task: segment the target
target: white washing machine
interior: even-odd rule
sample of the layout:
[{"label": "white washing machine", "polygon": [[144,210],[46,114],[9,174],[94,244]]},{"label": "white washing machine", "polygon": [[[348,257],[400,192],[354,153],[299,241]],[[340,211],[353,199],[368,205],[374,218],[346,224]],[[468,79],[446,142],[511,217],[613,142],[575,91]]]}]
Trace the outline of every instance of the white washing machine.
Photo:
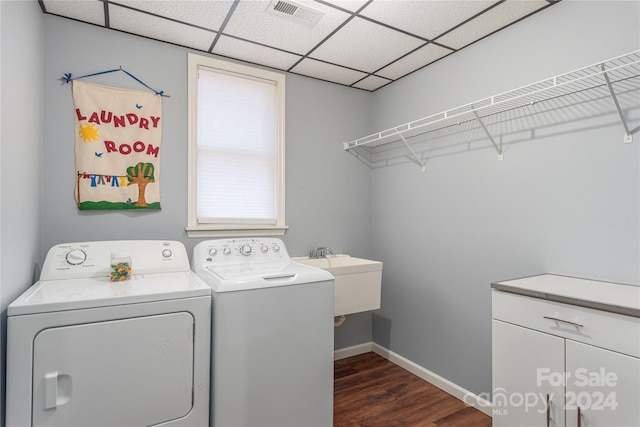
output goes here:
[{"label": "white washing machine", "polygon": [[291,262],[282,240],[271,238],[248,238],[203,241],[195,247],[193,261],[195,270],[213,289],[212,339],[211,420],[214,427],[287,427],[308,427],[333,426],[333,371],[334,279],[328,272]]},{"label": "white washing machine", "polygon": [[[10,427],[22,426],[73,426],[84,427],[175,426],[206,427],[209,423],[211,289],[191,271],[184,244],[173,241],[104,241],[61,244],[51,248],[44,262],[40,280],[8,306],[7,384],[6,425]],[[110,258],[112,252],[127,252],[131,259],[132,272],[130,281],[114,282],[110,281]]]}]

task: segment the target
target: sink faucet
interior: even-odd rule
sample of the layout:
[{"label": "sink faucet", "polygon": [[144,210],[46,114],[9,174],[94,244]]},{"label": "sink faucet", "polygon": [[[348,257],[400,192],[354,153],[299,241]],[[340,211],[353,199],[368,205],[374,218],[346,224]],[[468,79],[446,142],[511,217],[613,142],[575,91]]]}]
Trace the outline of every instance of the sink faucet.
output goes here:
[{"label": "sink faucet", "polygon": [[309,254],[309,258],[325,258],[330,255],[333,255],[333,252],[331,248],[327,247],[320,247],[318,248],[310,251]]}]

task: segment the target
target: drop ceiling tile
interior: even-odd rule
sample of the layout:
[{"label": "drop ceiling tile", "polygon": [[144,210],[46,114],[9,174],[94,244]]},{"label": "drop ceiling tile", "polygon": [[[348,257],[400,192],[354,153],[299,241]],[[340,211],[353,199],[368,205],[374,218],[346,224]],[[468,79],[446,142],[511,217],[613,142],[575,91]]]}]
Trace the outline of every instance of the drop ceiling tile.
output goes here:
[{"label": "drop ceiling tile", "polygon": [[364,5],[366,4],[368,0],[326,0],[325,2],[350,11],[354,12],[360,9]]},{"label": "drop ceiling tile", "polygon": [[367,74],[357,71],[345,68],[315,60],[306,58],[294,67],[291,71],[300,74],[345,85],[350,85],[359,80],[367,76]]},{"label": "drop ceiling tile", "polygon": [[[109,12],[108,20],[110,28],[207,52],[219,33],[213,53],[282,70],[294,67],[293,72],[311,77],[369,90],[395,80],[448,54],[442,46],[459,49],[530,14],[555,3],[545,0],[289,0],[325,13],[314,26],[279,17],[267,10],[273,0],[39,0],[45,12],[105,27],[105,3]],[[217,32],[229,17],[224,33]],[[434,40],[438,43],[424,45],[425,40]],[[360,16],[353,15],[362,8]]]},{"label": "drop ceiling tile", "polygon": [[391,80],[372,75],[370,75],[364,79],[354,84],[353,87],[373,91],[391,82]]},{"label": "drop ceiling tile", "polygon": [[110,4],[109,8],[110,22],[111,28],[128,32],[151,38],[189,47],[200,50],[208,51],[212,43],[216,33],[200,29],[136,11]]},{"label": "drop ceiling tile", "polygon": [[262,46],[225,36],[221,36],[214,48],[213,53],[254,63],[263,65],[282,70],[287,70],[297,62],[301,56]]},{"label": "drop ceiling tile", "polygon": [[378,25],[364,19],[356,17],[337,32],[317,49],[311,53],[310,57],[368,72],[374,72],[399,57],[425,43],[419,39],[404,34],[386,27]]},{"label": "drop ceiling tile", "polygon": [[104,7],[103,3],[100,1],[84,1],[79,8],[78,2],[73,2],[66,0],[44,0],[43,3],[47,12],[89,23],[104,26],[105,22]]},{"label": "drop ceiling tile", "polygon": [[311,27],[274,14],[266,10],[270,1],[240,1],[232,16],[223,33],[295,53],[306,54],[340,25],[351,15],[322,4],[306,0],[304,1],[297,0],[296,2],[308,7],[326,13],[315,26]]},{"label": "drop ceiling tile", "polygon": [[359,14],[428,39],[432,39],[438,36],[496,3],[496,0],[458,0],[454,1],[448,0],[433,0],[429,1],[419,0],[405,0],[399,1],[375,0]]},{"label": "drop ceiling tile", "polygon": [[541,8],[550,5],[546,0],[530,0],[526,1],[516,0],[508,0],[440,38],[437,39],[437,42],[454,48],[459,49],[503,27]]},{"label": "drop ceiling tile", "polygon": [[394,80],[398,79],[452,52],[451,50],[429,43],[416,51],[380,70],[375,74]]},{"label": "drop ceiling tile", "polygon": [[117,3],[186,23],[218,31],[233,4],[233,0],[218,0],[214,1],[194,0],[175,0],[171,1],[161,0],[117,0]]}]

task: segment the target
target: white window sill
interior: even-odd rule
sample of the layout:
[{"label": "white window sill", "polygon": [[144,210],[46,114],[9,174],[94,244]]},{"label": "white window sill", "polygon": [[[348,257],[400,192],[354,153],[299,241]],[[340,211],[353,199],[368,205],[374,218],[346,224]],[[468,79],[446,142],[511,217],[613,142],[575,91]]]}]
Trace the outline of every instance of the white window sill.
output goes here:
[{"label": "white window sill", "polygon": [[185,229],[189,238],[223,237],[249,237],[280,236],[284,234],[288,227],[284,226],[228,226],[224,227],[220,226],[207,226],[202,225],[194,227],[186,227]]}]

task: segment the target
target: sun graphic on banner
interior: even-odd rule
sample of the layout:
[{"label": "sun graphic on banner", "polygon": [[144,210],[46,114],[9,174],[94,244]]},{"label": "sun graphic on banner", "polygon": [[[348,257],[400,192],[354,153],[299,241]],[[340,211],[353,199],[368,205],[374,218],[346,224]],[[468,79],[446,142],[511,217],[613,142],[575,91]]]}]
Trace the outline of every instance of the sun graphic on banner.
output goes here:
[{"label": "sun graphic on banner", "polygon": [[80,125],[80,136],[84,142],[91,142],[98,141],[100,138],[97,128],[90,124]]}]

